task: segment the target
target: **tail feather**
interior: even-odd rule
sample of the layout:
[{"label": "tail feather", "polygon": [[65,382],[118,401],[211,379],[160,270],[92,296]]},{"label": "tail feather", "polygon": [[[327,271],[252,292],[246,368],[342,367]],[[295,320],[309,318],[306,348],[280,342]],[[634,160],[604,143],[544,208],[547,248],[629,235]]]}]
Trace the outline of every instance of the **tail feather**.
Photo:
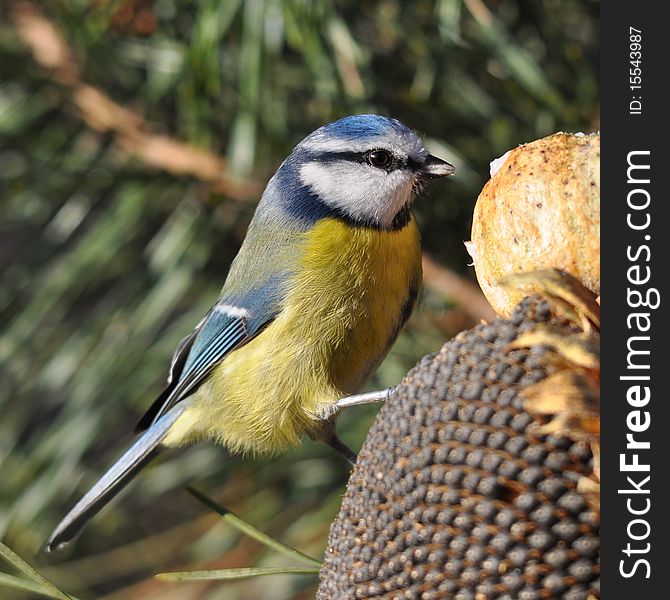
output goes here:
[{"label": "tail feather", "polygon": [[183,401],[176,405],[148,429],[97,482],[71,510],[61,521],[48,539],[45,549],[49,552],[63,548],[77,536],[89,520],[94,516],[111,500],[118,494],[140,469],[148,463],[154,455],[157,447],[166,436],[169,430],[188,405],[188,401]]}]

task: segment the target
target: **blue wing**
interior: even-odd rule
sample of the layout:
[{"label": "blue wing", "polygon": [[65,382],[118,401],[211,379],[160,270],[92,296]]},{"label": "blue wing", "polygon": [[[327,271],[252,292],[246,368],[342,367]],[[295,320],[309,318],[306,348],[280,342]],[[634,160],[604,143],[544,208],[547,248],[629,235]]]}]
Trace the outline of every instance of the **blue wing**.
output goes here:
[{"label": "blue wing", "polygon": [[276,317],[278,310],[277,303],[269,300],[274,296],[266,287],[245,295],[243,301],[234,302],[230,299],[221,299],[210,310],[192,333],[187,336],[179,343],[173,357],[168,378],[168,385],[137,424],[136,431],[142,431],[148,428],[177,403],[194,393],[216,366],[225,356],[251,339]]}]

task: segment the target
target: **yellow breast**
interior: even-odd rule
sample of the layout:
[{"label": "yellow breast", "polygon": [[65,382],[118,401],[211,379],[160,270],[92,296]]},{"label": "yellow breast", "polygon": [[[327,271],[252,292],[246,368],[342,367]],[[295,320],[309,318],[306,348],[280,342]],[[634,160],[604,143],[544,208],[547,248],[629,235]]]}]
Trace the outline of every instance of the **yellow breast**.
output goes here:
[{"label": "yellow breast", "polygon": [[260,453],[278,451],[299,443],[302,434],[311,432],[330,406],[341,396],[355,392],[386,354],[421,279],[420,237],[414,219],[402,230],[389,232],[351,226],[334,219],[324,219],[304,235],[295,253],[298,265],[279,316],[253,340],[228,356],[193,397],[193,404],[168,440],[169,444],[181,443],[186,438],[213,437],[233,451]]}]

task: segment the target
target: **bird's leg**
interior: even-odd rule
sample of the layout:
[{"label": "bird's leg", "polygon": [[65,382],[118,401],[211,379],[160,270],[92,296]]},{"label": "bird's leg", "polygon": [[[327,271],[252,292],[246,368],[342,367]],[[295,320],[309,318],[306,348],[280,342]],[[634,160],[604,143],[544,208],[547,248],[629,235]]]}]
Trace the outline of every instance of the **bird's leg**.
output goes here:
[{"label": "bird's leg", "polygon": [[[341,398],[335,403],[333,413],[337,412],[347,407],[380,402],[384,402],[388,399],[394,388],[386,388],[386,389],[360,394],[346,396]],[[335,435],[334,426],[332,430],[332,435],[328,435],[325,439],[326,443],[332,447],[335,451],[353,465],[356,463],[357,455]],[[334,424],[334,421],[329,421]]]},{"label": "bird's leg", "polygon": [[356,464],[357,457],[356,453],[351,450],[348,446],[341,441],[338,436],[334,434],[326,443],[345,459],[353,466]]},{"label": "bird's leg", "polygon": [[335,407],[336,411],[353,406],[372,403],[385,402],[390,396],[394,388],[393,387],[380,390],[359,394],[352,395],[341,398],[335,403]]}]

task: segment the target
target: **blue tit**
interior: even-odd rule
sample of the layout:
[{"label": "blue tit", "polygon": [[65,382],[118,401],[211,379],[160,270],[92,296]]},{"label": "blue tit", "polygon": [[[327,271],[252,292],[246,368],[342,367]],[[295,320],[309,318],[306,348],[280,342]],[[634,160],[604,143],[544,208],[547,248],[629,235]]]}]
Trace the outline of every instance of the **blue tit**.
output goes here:
[{"label": "blue tit", "polygon": [[419,136],[398,120],[374,115],[349,116],[319,128],[299,143],[267,184],[238,255],[234,259],[220,296],[196,328],[179,343],[172,360],[167,386],[138,424],[142,436],[60,522],[46,544],[49,551],[65,544],[136,474],[159,446],[173,447],[211,439],[234,453],[257,455],[276,453],[298,444],[304,434],[342,448],[334,434],[333,417],[339,398],[354,394],[383,359],[413,309],[422,277],[419,230],[411,210],[414,197],[427,180],[452,174],[454,166],[429,154]]}]

